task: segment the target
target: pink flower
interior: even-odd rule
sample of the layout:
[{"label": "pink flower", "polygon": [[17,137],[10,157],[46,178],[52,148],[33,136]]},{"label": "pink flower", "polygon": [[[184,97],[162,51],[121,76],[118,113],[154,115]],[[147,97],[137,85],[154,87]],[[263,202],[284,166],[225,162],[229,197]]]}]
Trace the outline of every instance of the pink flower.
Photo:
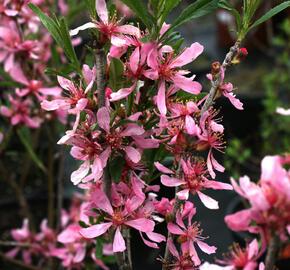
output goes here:
[{"label": "pink flower", "polygon": [[32,94],[36,96],[37,97],[39,101],[41,101],[48,96],[59,96],[62,90],[58,87],[44,87],[42,81],[34,80],[28,80],[26,76],[24,74],[20,66],[21,65],[16,64],[13,68],[12,67],[9,73],[13,80],[25,86],[25,88],[21,89],[16,89],[16,93],[19,97],[23,97],[29,95],[27,94]]},{"label": "pink flower", "polygon": [[262,253],[259,249],[259,245],[257,239],[253,239],[245,248],[242,248],[237,244],[234,245],[231,250],[226,256],[223,260],[217,260],[217,263],[221,264],[230,269],[256,270],[258,265],[257,261],[259,257],[260,257]]},{"label": "pink flower", "polygon": [[186,226],[183,221],[182,215],[178,212],[176,218],[177,225],[171,222],[169,222],[167,227],[169,232],[175,235],[178,235],[178,241],[181,245],[183,252],[188,252],[192,260],[197,267],[201,262],[198,256],[195,248],[195,244],[204,252],[208,254],[212,254],[216,252],[216,247],[207,245],[203,240],[206,239],[201,236],[202,231],[197,223],[192,223],[192,218],[195,213],[191,211],[188,215],[188,225]]},{"label": "pink flower", "polygon": [[23,261],[27,264],[31,264],[32,262],[32,257],[35,253],[36,252],[33,246],[34,241],[34,237],[33,233],[29,230],[29,222],[26,218],[23,222],[22,228],[17,229],[13,229],[11,232],[12,238],[16,241],[20,243],[31,245],[30,247],[24,248],[16,247],[6,253],[6,256],[13,258],[16,257],[19,252],[21,252]]},{"label": "pink flower", "polygon": [[195,270],[199,269],[192,260],[192,259],[189,255],[189,253],[183,253],[180,255],[175,246],[172,240],[173,239],[168,239],[167,242],[168,248],[170,252],[173,256],[174,258],[174,262],[171,264],[170,265],[172,270]]},{"label": "pink flower", "polygon": [[200,124],[199,126],[201,130],[201,134],[198,134],[199,140],[197,143],[197,150],[200,151],[209,150],[207,160],[207,165],[210,176],[214,179],[216,175],[214,169],[221,172],[224,172],[224,167],[214,158],[213,153],[213,149],[221,152],[224,148],[223,133],[224,129],[222,125],[217,123],[214,119],[217,113],[217,112],[210,110],[202,114],[200,120]]},{"label": "pink flower", "polygon": [[[150,54],[148,55],[147,64],[151,68],[150,73],[158,72],[160,82],[159,82],[157,98],[156,100],[158,109],[162,115],[166,115],[167,111],[166,100],[166,82],[170,83],[186,92],[193,94],[199,94],[201,90],[201,86],[198,82],[191,80],[195,77],[190,78],[183,76],[189,73],[189,71],[183,70],[179,70],[179,68],[194,61],[203,51],[203,46],[196,42],[191,45],[191,47],[187,48],[177,57],[173,57],[173,53],[172,49],[168,46],[163,46],[158,52],[157,48],[151,50]],[[166,55],[163,57],[163,53]]]},{"label": "pink flower", "polygon": [[65,110],[69,110],[69,112],[74,114],[79,112],[83,110],[87,106],[88,102],[88,100],[86,97],[84,90],[76,86],[75,86],[73,82],[63,77],[59,76],[57,78],[60,85],[63,89],[67,91],[67,93],[68,97],[63,97],[56,99],[54,99],[51,101],[46,100],[42,101],[41,105],[44,110],[50,111],[60,109]]},{"label": "pink flower", "polygon": [[[219,90],[223,96],[224,95],[227,98],[229,99],[233,106],[239,110],[243,110],[243,104],[240,100],[236,98],[235,94],[233,92],[234,88],[232,84],[233,83],[225,83],[224,81],[225,73],[223,68],[221,67],[220,69],[221,83],[219,86]],[[212,74],[208,74],[207,77],[211,82],[213,82],[213,78]]]},{"label": "pink flower", "polygon": [[38,128],[41,124],[42,120],[39,117],[35,116],[31,116],[32,99],[25,99],[23,100],[18,97],[12,97],[11,95],[8,97],[11,105],[11,109],[6,106],[0,106],[0,114],[8,118],[10,118],[10,121],[13,126],[22,124],[28,126],[26,127],[34,128]]},{"label": "pink flower", "polygon": [[0,62],[4,62],[4,68],[6,72],[9,72],[13,67],[15,63],[15,55],[20,52],[24,53],[28,53],[29,57],[34,57],[34,51],[36,47],[36,41],[29,40],[25,41],[22,41],[22,40],[16,25],[11,21],[10,20],[9,25],[5,26],[0,26]]},{"label": "pink flower", "polygon": [[[190,160],[184,161],[182,158],[181,163],[182,170],[178,178],[174,176],[175,175],[174,171],[170,170],[159,163],[155,161],[155,165],[159,171],[160,171],[166,174],[161,175],[161,183],[166,186],[173,187],[180,186],[181,190],[177,194],[178,198],[182,200],[188,200],[189,193],[197,194],[205,206],[210,209],[218,209],[218,202],[201,192],[201,190],[208,188],[219,190],[223,189],[228,190],[232,190],[232,186],[228,184],[215,181],[211,181],[206,178],[207,171],[204,163],[198,160],[191,162]],[[173,175],[171,178],[168,174]]]},{"label": "pink flower", "polygon": [[140,31],[138,28],[131,25],[120,25],[116,18],[109,19],[109,15],[106,4],[105,0],[96,0],[96,10],[99,17],[99,21],[91,22],[85,24],[75,29],[70,31],[71,36],[77,35],[79,31],[85,30],[87,29],[94,28],[98,29],[105,38],[110,40],[113,45],[118,46],[122,46],[126,44],[126,35],[130,35],[139,38],[140,36]]},{"label": "pink flower", "polygon": [[[126,70],[125,74],[128,78],[132,79],[133,83],[130,87],[121,89],[116,92],[111,94],[111,98],[110,101],[116,101],[124,98],[131,94],[136,88],[139,80],[144,80],[143,76],[150,77],[150,79],[157,79],[158,75],[157,71],[151,71],[145,70],[145,65],[148,54],[152,48],[152,44],[150,43],[144,43],[146,44],[141,44],[135,48],[129,59],[129,61],[126,66]],[[135,103],[138,103],[138,98],[136,98],[137,102]]]},{"label": "pink flower", "polygon": [[[128,212],[126,210],[126,206],[123,210],[117,209],[119,208],[114,209],[106,195],[101,190],[97,190],[94,194],[94,203],[96,207],[100,210],[104,212],[105,216],[104,220],[109,222],[97,224],[80,230],[80,234],[84,237],[89,239],[98,237],[104,234],[111,228],[115,229],[115,233],[113,243],[113,252],[123,252],[126,248],[125,241],[121,233],[122,228],[128,226],[137,230],[141,232],[148,233],[152,233],[155,225],[153,221],[146,218],[140,218],[134,219],[132,216],[132,212]],[[135,203],[132,200],[129,204],[131,211],[135,209],[140,206],[140,201],[135,205],[130,206],[131,203]]]}]

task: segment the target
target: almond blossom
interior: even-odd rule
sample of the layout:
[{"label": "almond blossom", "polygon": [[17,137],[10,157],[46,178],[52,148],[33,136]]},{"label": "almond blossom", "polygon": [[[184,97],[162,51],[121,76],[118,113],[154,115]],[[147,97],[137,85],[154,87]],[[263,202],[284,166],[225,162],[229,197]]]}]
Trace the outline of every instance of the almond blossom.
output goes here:
[{"label": "almond blossom", "polygon": [[27,98],[27,99],[22,100],[21,98],[9,95],[8,97],[10,102],[11,106],[10,108],[6,106],[0,106],[0,114],[8,118],[10,118],[10,121],[13,126],[21,124],[28,126],[26,127],[34,128],[38,128],[41,124],[42,120],[40,117],[36,116],[32,116],[31,110],[32,100]]},{"label": "almond blossom", "polygon": [[205,163],[197,160],[193,161],[180,159],[182,160],[180,161],[182,170],[177,174],[181,175],[179,176],[173,171],[167,168],[158,162],[155,162],[155,166],[156,166],[158,170],[165,174],[161,176],[161,183],[166,186],[173,187],[179,186],[181,190],[177,192],[177,197],[182,200],[188,200],[190,192],[194,195],[197,194],[205,206],[210,209],[218,209],[218,202],[201,192],[203,190],[209,188],[217,190],[232,190],[232,186],[228,184],[206,179],[207,172]]},{"label": "almond blossom", "polygon": [[186,92],[193,94],[199,94],[202,88],[200,84],[193,80],[195,76],[191,78],[183,76],[189,74],[189,71],[178,69],[195,60],[203,51],[203,46],[196,42],[191,45],[191,47],[187,48],[179,55],[174,57],[174,53],[172,49],[168,46],[161,47],[159,52],[156,48],[152,49],[148,56],[147,63],[150,68],[151,68],[150,73],[158,72],[159,81],[157,98],[156,100],[158,109],[162,115],[166,115],[167,111],[166,100],[166,82],[170,83]]},{"label": "almond blossom", "polygon": [[207,245],[204,241],[206,238],[201,235],[202,231],[199,224],[195,222],[192,224],[192,218],[196,211],[194,208],[194,211],[190,210],[188,214],[186,215],[188,224],[186,226],[183,220],[184,216],[179,212],[176,216],[176,224],[170,221],[167,226],[169,232],[174,235],[178,235],[178,242],[180,242],[183,252],[188,252],[195,266],[201,265],[201,262],[196,251],[195,246],[196,245],[204,252],[208,254],[212,254],[216,252],[216,247]]},{"label": "almond blossom", "polygon": [[231,250],[230,251],[223,260],[215,260],[221,265],[225,265],[223,266],[228,268],[226,269],[233,270],[239,269],[248,270],[253,270],[257,269],[258,263],[257,261],[262,254],[262,252],[259,247],[259,245],[257,239],[253,239],[245,248],[241,248],[238,244],[234,244]]},{"label": "almond blossom", "polygon": [[31,40],[23,41],[16,26],[14,22],[9,21],[8,25],[4,25],[0,26],[0,62],[4,62],[4,68],[6,72],[9,72],[13,67],[16,62],[16,54],[20,52],[25,53],[29,55],[29,57],[35,57],[34,51],[35,51],[38,42]]},{"label": "almond blossom", "polygon": [[132,25],[120,25],[116,18],[114,17],[110,19],[105,0],[96,0],[96,11],[99,17],[99,21],[90,22],[78,27],[75,29],[70,31],[71,36],[77,35],[80,31],[92,28],[97,28],[105,38],[110,40],[113,45],[118,46],[122,46],[126,44],[126,35],[140,37],[140,30],[136,27]]},{"label": "almond blossom", "polygon": [[[225,72],[223,67],[220,67],[220,77],[221,82],[218,89],[220,93],[221,94],[227,98],[229,99],[229,100],[235,108],[239,110],[243,110],[243,104],[236,96],[233,92],[234,88],[232,83],[225,83],[224,80],[225,76]],[[213,75],[208,73],[207,77],[213,84]]]},{"label": "almond blossom", "polygon": [[266,156],[262,161],[261,168],[262,170],[259,184],[252,182],[247,176],[241,177],[238,185],[234,179],[231,180],[234,190],[241,196],[250,202],[250,208],[245,209],[225,217],[225,220],[228,226],[233,230],[238,231],[247,230],[251,232],[257,233],[261,232],[265,233],[266,241],[271,237],[271,233],[273,230],[279,234],[281,240],[283,241],[288,238],[290,221],[289,211],[290,207],[290,192],[289,169],[288,171],[282,166],[289,163],[287,156]]},{"label": "almond blossom", "polygon": [[[90,226],[91,227],[81,229],[80,234],[84,237],[89,239],[98,237],[102,235],[107,232],[111,228],[113,228],[115,232],[114,236],[113,245],[113,252],[121,252],[125,250],[126,246],[125,241],[121,233],[121,231],[124,227],[128,226],[137,230],[141,232],[148,233],[153,232],[155,225],[153,221],[146,218],[136,218],[132,217],[132,212],[128,212],[125,207],[123,210],[118,208],[114,209],[106,195],[101,190],[97,190],[94,194],[94,203],[97,208],[104,212],[105,216],[104,220],[109,222],[106,222]],[[133,211],[140,206],[140,201],[136,204],[134,206],[129,204],[134,203],[134,201],[131,202],[127,201],[127,207],[130,207],[131,211]]]}]

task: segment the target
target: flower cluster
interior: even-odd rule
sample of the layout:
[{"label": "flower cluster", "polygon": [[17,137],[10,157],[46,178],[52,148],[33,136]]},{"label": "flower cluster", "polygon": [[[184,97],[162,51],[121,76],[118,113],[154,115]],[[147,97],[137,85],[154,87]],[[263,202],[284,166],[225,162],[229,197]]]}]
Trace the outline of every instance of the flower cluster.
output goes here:
[{"label": "flower cluster", "polygon": [[[231,190],[233,186],[215,180],[216,171],[223,172],[224,168],[215,157],[215,151],[222,152],[225,146],[223,135],[224,129],[218,116],[218,112],[211,107],[202,113],[202,108],[206,98],[198,97],[203,87],[184,67],[194,61],[203,51],[203,46],[197,42],[179,52],[171,46],[160,41],[170,25],[164,24],[156,40],[146,40],[146,34],[131,24],[122,25],[114,16],[110,17],[105,1],[97,0],[96,11],[99,19],[85,24],[71,31],[72,37],[87,29],[97,29],[99,36],[97,48],[99,54],[99,47],[106,44],[108,48],[107,61],[103,62],[107,86],[103,89],[98,89],[98,74],[100,66],[83,66],[82,73],[77,77],[73,74],[66,78],[58,76],[58,81],[63,91],[62,97],[51,96],[41,101],[41,105],[44,110],[51,111],[62,109],[75,116],[73,127],[57,143],[71,146],[71,155],[77,160],[81,161],[80,167],[71,174],[71,181],[76,185],[87,190],[89,194],[87,209],[88,220],[83,223],[78,233],[85,239],[101,239],[112,244],[113,253],[126,251],[127,232],[131,229],[137,230],[145,244],[153,248],[158,248],[159,243],[166,241],[164,236],[154,232],[155,225],[167,221],[168,232],[173,236],[167,239],[168,250],[174,258],[174,262],[163,259],[164,265],[172,265],[176,269],[195,269],[202,263],[194,247],[198,246],[204,253],[213,254],[216,248],[205,243],[200,224],[194,221],[196,209],[189,199],[190,194],[198,196],[206,207],[218,210],[218,202],[205,194],[207,189],[224,190]],[[160,182],[165,186],[178,188],[176,198],[171,201],[165,197],[158,198],[159,186],[148,184],[158,171],[162,173]],[[224,72],[219,88],[239,110],[243,106],[234,98],[232,85],[224,83]],[[167,161],[163,157],[153,159],[155,166],[150,166],[153,162],[147,159],[147,151],[156,152],[158,147],[164,151]],[[111,83],[111,71],[116,68],[116,62],[121,72],[117,82]],[[179,252],[175,245],[175,237],[180,246]],[[165,161],[170,167],[164,166]],[[207,77],[213,78],[215,74]]]},{"label": "flower cluster", "polygon": [[[53,42],[49,34],[45,31],[37,17],[28,6],[28,2],[31,2],[41,6],[42,10],[48,10],[50,1],[25,1],[14,0],[12,1],[3,1],[0,5],[0,62],[2,65],[5,78],[10,82],[5,88],[1,98],[0,114],[9,120],[12,126],[19,125],[23,125],[32,128],[38,128],[46,119],[57,118],[65,124],[66,118],[66,111],[62,110],[58,110],[55,115],[48,115],[43,112],[39,106],[39,102],[51,96],[60,96],[61,92],[60,88],[55,86],[55,84],[44,72],[47,65],[52,59],[51,47]],[[67,8],[63,1],[59,1],[60,9],[63,10]]]},{"label": "flower cluster", "polygon": [[290,229],[290,217],[289,215],[290,199],[289,193],[290,189],[290,171],[283,167],[290,163],[289,155],[284,156],[267,156],[262,160],[261,169],[262,170],[260,179],[258,183],[251,182],[247,176],[241,177],[238,185],[234,179],[232,179],[232,185],[237,193],[248,201],[251,207],[233,214],[226,216],[225,220],[227,224],[232,230],[239,231],[248,231],[252,233],[257,233],[261,234],[265,245],[271,240],[272,232],[275,232],[280,238],[282,242],[287,240]]}]

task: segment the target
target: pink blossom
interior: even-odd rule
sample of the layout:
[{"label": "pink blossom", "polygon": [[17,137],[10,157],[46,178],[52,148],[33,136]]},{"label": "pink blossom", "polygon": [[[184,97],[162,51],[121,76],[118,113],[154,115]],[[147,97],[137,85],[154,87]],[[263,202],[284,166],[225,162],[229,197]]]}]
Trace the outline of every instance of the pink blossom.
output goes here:
[{"label": "pink blossom", "polygon": [[[180,190],[177,194],[178,198],[182,200],[188,200],[189,193],[197,194],[204,205],[210,209],[218,209],[218,202],[201,192],[204,188],[210,188],[220,190],[222,189],[231,190],[232,186],[228,184],[210,180],[207,179],[206,176],[207,171],[204,163],[197,160],[192,162],[190,160],[184,161],[182,158],[181,162],[182,172],[179,177],[175,177],[175,172],[165,167],[159,163],[155,162],[157,169],[165,174],[161,175],[161,183],[166,186],[172,187],[181,186]],[[170,174],[173,176],[168,176]]]},{"label": "pink blossom", "polygon": [[8,97],[11,105],[11,109],[6,106],[0,106],[0,114],[8,118],[10,118],[10,121],[13,126],[16,125],[22,124],[28,126],[26,127],[34,128],[38,128],[41,124],[42,120],[37,116],[31,116],[31,112],[32,100],[27,98],[23,100],[18,97],[12,97],[11,95]]},{"label": "pink blossom", "polygon": [[[100,190],[96,190],[94,193],[94,203],[97,208],[102,211],[106,215],[105,220],[106,222],[94,225],[80,230],[82,236],[89,239],[98,237],[102,235],[107,232],[111,228],[113,228],[115,232],[113,243],[113,252],[123,252],[126,248],[125,241],[121,233],[122,228],[127,226],[135,229],[141,232],[148,233],[152,233],[155,225],[153,221],[146,218],[140,218],[134,219],[132,216],[132,212],[127,212],[126,207],[122,210],[118,209],[119,208],[114,209],[106,195]],[[140,201],[134,206],[130,206],[131,203],[134,203],[134,201],[127,203],[131,210],[135,209],[140,206]]]},{"label": "pink blossom", "polygon": [[168,239],[167,242],[168,247],[169,251],[173,256],[174,257],[174,261],[170,264],[172,270],[194,270],[199,269],[196,265],[192,260],[192,259],[189,255],[189,253],[183,253],[180,255],[173,242],[172,239]]},{"label": "pink blossom", "polygon": [[158,109],[162,115],[166,115],[167,111],[166,100],[166,81],[181,89],[187,92],[192,94],[196,94],[200,93],[202,87],[199,83],[193,80],[194,76],[190,78],[183,76],[189,73],[189,71],[183,70],[179,70],[179,68],[194,61],[203,51],[203,46],[196,42],[191,45],[191,47],[187,48],[179,55],[174,58],[173,49],[167,46],[163,46],[159,52],[156,47],[152,49],[148,56],[147,63],[150,68],[151,68],[150,73],[158,72],[160,82],[159,82],[157,98],[156,100]]},{"label": "pink blossom", "polygon": [[175,235],[178,235],[178,240],[181,244],[181,249],[182,247],[183,252],[188,252],[192,260],[196,266],[200,265],[201,263],[196,251],[195,246],[196,245],[204,252],[208,254],[212,254],[216,252],[216,247],[207,245],[204,241],[205,237],[201,236],[202,230],[201,231],[200,226],[197,222],[192,223],[192,218],[196,211],[191,211],[188,215],[188,224],[187,226],[184,224],[182,214],[180,213],[177,214],[176,219],[177,225],[171,222],[169,222],[167,227],[169,232]]},{"label": "pink blossom", "polygon": [[209,110],[202,114],[199,125],[202,133],[198,134],[199,140],[197,144],[197,150],[200,151],[208,150],[209,149],[208,153],[207,162],[207,167],[211,177],[214,179],[216,175],[214,169],[221,172],[224,172],[224,167],[214,158],[213,153],[213,149],[221,152],[224,148],[223,133],[224,129],[222,125],[217,122],[214,118],[217,114],[215,111]]},{"label": "pink blossom", "polygon": [[75,29],[70,31],[71,36],[77,35],[79,31],[85,30],[87,29],[94,28],[98,29],[105,38],[110,40],[113,45],[118,46],[122,46],[126,44],[126,36],[129,35],[134,36],[138,38],[140,37],[140,31],[138,28],[131,25],[120,25],[116,18],[114,17],[110,19],[105,0],[96,0],[96,10],[99,17],[99,21],[90,22],[83,25]]},{"label": "pink blossom", "polygon": [[223,260],[217,260],[217,262],[225,267],[230,270],[230,269],[235,270],[235,269],[252,270],[256,270],[258,265],[257,261],[260,256],[261,256],[262,252],[260,251],[258,241],[254,239],[244,248],[242,248],[237,244],[234,245],[231,250],[225,257]]},{"label": "pink blossom", "polygon": [[33,57],[34,51],[36,47],[37,42],[32,40],[22,41],[19,31],[16,26],[11,20],[7,26],[0,26],[0,62],[4,62],[4,68],[6,72],[9,72],[13,67],[15,63],[15,55],[20,52],[25,53],[27,53],[29,57]]},{"label": "pink blossom", "polygon": [[[243,110],[243,104],[240,100],[236,98],[236,96],[233,92],[234,88],[232,84],[233,83],[225,83],[224,81],[225,73],[223,67],[221,67],[220,70],[221,82],[219,86],[219,90],[223,96],[224,94],[224,96],[229,99],[233,106],[239,110]],[[208,74],[207,77],[211,82],[213,82],[213,78],[212,74]]]},{"label": "pink blossom", "polygon": [[34,80],[28,80],[28,79],[24,74],[20,66],[18,64],[11,68],[11,69],[9,73],[13,80],[25,86],[25,88],[20,89],[16,89],[16,93],[19,97],[23,97],[29,95],[27,94],[32,94],[36,96],[37,97],[39,101],[41,101],[48,96],[59,96],[62,90],[58,87],[44,87],[42,81]]}]

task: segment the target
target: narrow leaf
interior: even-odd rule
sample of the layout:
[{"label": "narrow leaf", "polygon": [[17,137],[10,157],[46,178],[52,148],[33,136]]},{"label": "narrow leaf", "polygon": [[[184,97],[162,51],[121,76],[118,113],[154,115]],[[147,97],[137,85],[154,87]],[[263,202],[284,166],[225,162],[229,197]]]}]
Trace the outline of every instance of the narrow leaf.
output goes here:
[{"label": "narrow leaf", "polygon": [[162,25],[165,21],[167,17],[170,13],[181,1],[182,0],[166,0],[164,5],[163,10],[160,11],[160,21],[161,27]]},{"label": "narrow leaf", "polygon": [[187,7],[173,23],[170,29],[170,31],[171,31],[177,27],[195,18],[201,17],[208,14],[215,10],[218,6],[218,4],[219,0],[197,0],[192,4]]},{"label": "narrow leaf", "polygon": [[31,139],[31,134],[29,129],[25,127],[24,127],[17,129],[17,133],[18,135],[20,140],[24,146],[27,152],[30,156],[34,163],[44,172],[46,172],[46,169],[41,160],[39,159],[34,150],[33,147]]},{"label": "narrow leaf", "polygon": [[289,7],[290,7],[290,1],[285,1],[287,2],[284,2],[279,5],[278,5],[270,10],[251,25],[250,29],[251,29],[263,23],[271,18],[285,9]]},{"label": "narrow leaf", "polygon": [[142,1],[143,0],[122,0],[122,2],[128,6],[141,20],[146,26],[150,31],[152,27],[155,24],[153,16],[149,13],[147,8]]}]

